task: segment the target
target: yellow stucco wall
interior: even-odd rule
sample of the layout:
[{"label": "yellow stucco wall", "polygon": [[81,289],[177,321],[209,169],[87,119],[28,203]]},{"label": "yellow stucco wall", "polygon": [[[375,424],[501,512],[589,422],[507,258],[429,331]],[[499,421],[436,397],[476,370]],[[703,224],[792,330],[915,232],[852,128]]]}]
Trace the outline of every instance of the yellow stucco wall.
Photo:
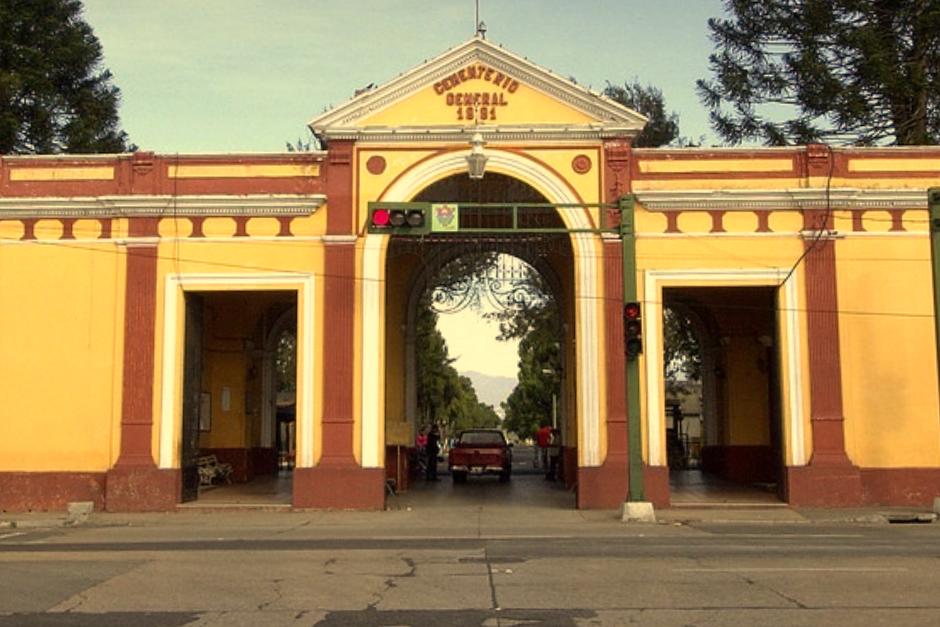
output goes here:
[{"label": "yellow stucco wall", "polygon": [[724,435],[724,445],[766,445],[770,443],[769,419],[769,394],[767,373],[765,359],[765,349],[750,336],[730,337],[727,349],[727,374],[725,393],[727,400],[727,429]]},{"label": "yellow stucco wall", "polygon": [[120,419],[123,311],[123,250],[113,243],[43,242],[9,243],[5,222],[0,245],[0,369],[0,471],[53,471],[58,470],[105,471],[116,458],[115,440]]},{"label": "yellow stucco wall", "polygon": [[937,371],[929,242],[926,232],[910,235],[849,236],[837,242],[840,351],[843,370],[843,399],[847,453],[854,463],[863,467],[940,467],[940,417],[938,413]]}]

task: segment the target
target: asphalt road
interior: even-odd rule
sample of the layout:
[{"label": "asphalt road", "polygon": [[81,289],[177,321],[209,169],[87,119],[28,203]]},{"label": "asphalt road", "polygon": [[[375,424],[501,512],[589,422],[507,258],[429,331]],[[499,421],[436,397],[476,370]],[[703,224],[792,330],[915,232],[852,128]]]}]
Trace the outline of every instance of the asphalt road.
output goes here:
[{"label": "asphalt road", "polygon": [[[282,513],[248,512],[130,516],[95,515],[83,526],[63,527],[35,524],[0,531],[0,626],[61,625],[445,625],[455,627],[488,625],[940,625],[940,525],[878,525],[817,523],[625,525],[609,514],[570,511],[565,491],[534,476],[514,478],[515,487],[481,480],[455,497],[451,482],[441,482],[411,496],[391,511],[370,513]],[[503,498],[514,490],[531,498],[520,503]]]}]

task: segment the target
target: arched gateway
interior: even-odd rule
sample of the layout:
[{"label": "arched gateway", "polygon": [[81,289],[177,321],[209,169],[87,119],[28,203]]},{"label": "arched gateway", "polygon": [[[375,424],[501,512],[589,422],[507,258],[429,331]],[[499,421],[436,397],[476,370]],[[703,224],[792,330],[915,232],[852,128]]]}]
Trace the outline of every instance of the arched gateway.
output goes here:
[{"label": "arched gateway", "polygon": [[[425,278],[416,260],[406,270],[393,253],[407,238],[369,231],[369,203],[414,202],[471,175],[523,186],[539,198],[565,253],[537,260],[551,278],[563,313],[564,391],[568,477],[580,508],[615,508],[626,500],[646,500],[663,507],[678,499],[682,472],[703,472],[726,481],[761,487],[773,498],[800,505],[925,504],[940,494],[940,429],[927,187],[940,185],[940,150],[922,149],[833,149],[823,146],[764,149],[636,149],[630,144],[646,122],[641,115],[477,37],[309,122],[325,150],[277,155],[162,156],[143,152],[125,155],[3,157],[0,161],[0,341],[0,509],[51,509],[81,499],[114,511],[174,509],[189,498],[208,499],[221,482],[289,482],[289,506],[381,509],[400,448],[412,442],[407,318]],[[698,409],[690,411],[664,377],[665,308],[694,319],[702,357]],[[639,303],[642,352],[628,360],[624,348],[624,301]],[[443,264],[457,239],[430,238],[413,258]],[[487,250],[512,252],[512,238],[529,228],[508,217],[510,225]],[[472,203],[479,199],[456,193],[433,202]],[[469,227],[458,235],[463,244],[479,236]]]}]

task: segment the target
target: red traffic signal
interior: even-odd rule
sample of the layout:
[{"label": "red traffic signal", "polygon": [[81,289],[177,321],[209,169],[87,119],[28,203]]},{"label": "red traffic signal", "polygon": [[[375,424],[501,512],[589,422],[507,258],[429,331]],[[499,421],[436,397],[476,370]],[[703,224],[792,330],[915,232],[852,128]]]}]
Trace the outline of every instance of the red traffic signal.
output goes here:
[{"label": "red traffic signal", "polygon": [[427,234],[430,229],[428,217],[429,208],[427,203],[390,203],[386,204],[370,203],[369,208],[368,232],[376,234],[421,235]]},{"label": "red traffic signal", "polygon": [[635,360],[643,351],[642,337],[641,307],[639,302],[625,302],[623,313],[624,317],[624,343],[626,356],[630,360]]}]

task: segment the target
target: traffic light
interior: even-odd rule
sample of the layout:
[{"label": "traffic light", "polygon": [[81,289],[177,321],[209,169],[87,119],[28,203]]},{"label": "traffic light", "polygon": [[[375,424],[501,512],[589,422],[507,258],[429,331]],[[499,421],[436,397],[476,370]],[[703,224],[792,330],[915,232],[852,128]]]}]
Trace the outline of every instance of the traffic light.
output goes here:
[{"label": "traffic light", "polygon": [[643,351],[642,337],[641,307],[639,302],[627,302],[624,306],[624,332],[625,352],[628,360],[635,360]]},{"label": "traffic light", "polygon": [[430,233],[430,203],[380,203],[370,202],[368,208],[369,213],[367,228],[368,232],[373,234],[424,235]]}]

